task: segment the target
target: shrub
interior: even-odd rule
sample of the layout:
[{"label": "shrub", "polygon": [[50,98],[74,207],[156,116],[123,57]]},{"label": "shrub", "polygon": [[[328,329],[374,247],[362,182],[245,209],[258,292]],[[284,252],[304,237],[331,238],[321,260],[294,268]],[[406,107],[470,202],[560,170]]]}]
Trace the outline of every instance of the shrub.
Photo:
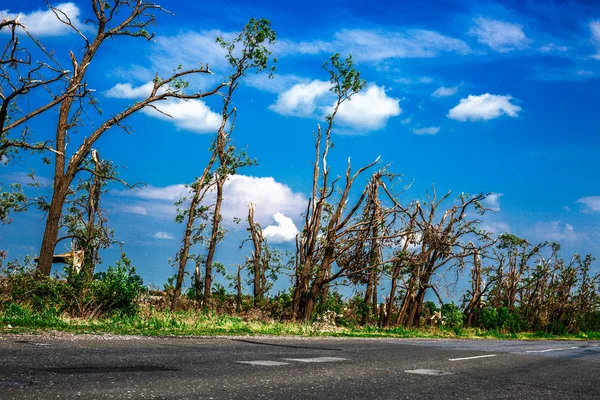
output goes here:
[{"label": "shrub", "polygon": [[136,272],[135,267],[131,266],[131,262],[123,253],[121,259],[117,262],[115,267],[109,266],[106,272],[97,273],[91,287],[91,294],[95,304],[102,309],[104,313],[109,313],[118,312],[127,315],[134,315],[137,311],[137,301],[145,289],[143,285],[143,280]]}]

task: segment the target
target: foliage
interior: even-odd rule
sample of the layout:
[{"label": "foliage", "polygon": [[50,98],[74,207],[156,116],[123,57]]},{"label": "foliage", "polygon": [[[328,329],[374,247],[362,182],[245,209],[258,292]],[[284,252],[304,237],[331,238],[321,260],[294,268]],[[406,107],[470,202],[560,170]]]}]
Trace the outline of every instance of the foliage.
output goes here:
[{"label": "foliage", "polygon": [[7,304],[19,304],[30,308],[35,312],[42,313],[50,312],[59,315],[63,313],[77,317],[93,317],[115,313],[130,315],[137,313],[139,298],[145,290],[142,280],[128,258],[123,254],[114,267],[110,265],[106,272],[97,273],[93,280],[85,279],[82,275],[70,273],[71,269],[66,267],[66,280],[59,277],[38,277],[35,273],[35,267],[29,258],[21,262],[10,262],[2,269],[0,277],[2,283],[0,295],[0,305]]}]

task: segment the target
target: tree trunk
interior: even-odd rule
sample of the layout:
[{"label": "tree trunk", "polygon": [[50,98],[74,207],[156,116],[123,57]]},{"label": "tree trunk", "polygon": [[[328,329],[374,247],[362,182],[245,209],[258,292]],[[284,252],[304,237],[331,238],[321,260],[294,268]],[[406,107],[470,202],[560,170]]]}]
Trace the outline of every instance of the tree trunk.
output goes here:
[{"label": "tree trunk", "polygon": [[195,292],[196,300],[199,300],[201,296],[201,288],[202,284],[200,276],[200,261],[196,259],[194,277]]},{"label": "tree trunk", "polygon": [[212,280],[212,267],[214,256],[219,238],[219,233],[221,217],[220,212],[223,199],[223,189],[224,179],[219,175],[216,182],[217,194],[213,217],[211,237],[207,254],[205,266],[204,288],[203,305],[208,306],[211,298]]},{"label": "tree trunk", "polygon": [[182,247],[179,256],[179,265],[175,288],[171,304],[170,311],[175,311],[181,292],[186,267],[188,259],[193,225],[195,218],[194,214],[197,206],[198,200],[199,199],[197,193],[195,193],[190,204],[188,218],[184,235]]},{"label": "tree trunk", "polygon": [[38,265],[36,269],[37,276],[50,276],[54,251],[55,247],[57,243],[60,226],[60,221],[64,204],[66,198],[68,185],[63,184],[63,178],[55,180],[54,189],[46,222],[44,234],[40,250]]}]

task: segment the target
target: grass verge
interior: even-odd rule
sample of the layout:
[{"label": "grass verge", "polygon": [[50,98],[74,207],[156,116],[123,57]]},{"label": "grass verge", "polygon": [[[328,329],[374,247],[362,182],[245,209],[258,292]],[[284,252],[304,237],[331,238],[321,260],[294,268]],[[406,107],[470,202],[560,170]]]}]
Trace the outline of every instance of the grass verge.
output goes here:
[{"label": "grass verge", "polygon": [[134,316],[117,315],[110,317],[93,319],[71,318],[60,315],[51,309],[41,313],[35,312],[28,308],[13,304],[0,311],[0,333],[42,333],[48,331],[61,331],[79,334],[97,334],[106,333],[128,335],[168,336],[266,335],[289,336],[308,336],[351,337],[432,338],[493,339],[519,339],[523,340],[542,339],[600,339],[600,332],[556,335],[543,332],[512,333],[495,331],[487,331],[475,328],[465,329],[450,329],[442,327],[430,327],[419,329],[407,329],[402,327],[382,328],[374,326],[346,327],[316,323],[311,325],[289,322],[254,320],[245,320],[239,317],[199,311],[170,312],[147,309]]}]

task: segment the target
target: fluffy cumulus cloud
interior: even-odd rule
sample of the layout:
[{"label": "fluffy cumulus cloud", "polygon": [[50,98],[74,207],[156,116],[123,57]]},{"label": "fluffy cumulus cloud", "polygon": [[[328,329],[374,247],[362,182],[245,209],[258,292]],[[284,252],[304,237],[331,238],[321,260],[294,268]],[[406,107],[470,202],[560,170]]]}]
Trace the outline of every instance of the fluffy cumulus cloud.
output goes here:
[{"label": "fluffy cumulus cloud", "polygon": [[595,59],[600,60],[600,20],[595,20],[590,23],[589,27],[592,35],[592,39],[594,42],[597,48],[597,53],[591,57]]},{"label": "fluffy cumulus cloud", "polygon": [[488,208],[493,211],[498,212],[500,211],[500,199],[503,195],[503,193],[491,193],[482,201],[482,205],[487,208]]},{"label": "fluffy cumulus cloud", "polygon": [[527,48],[531,42],[524,33],[521,25],[509,23],[504,21],[490,19],[488,18],[479,17],[474,20],[474,24],[469,31],[469,34],[476,37],[479,43],[486,45],[496,52],[508,52]]},{"label": "fluffy cumulus cloud", "polygon": [[317,101],[327,94],[331,86],[329,82],[319,80],[315,80],[311,82],[294,84],[291,88],[280,93],[275,104],[268,107],[273,111],[281,115],[305,117],[312,116],[317,108]]},{"label": "fluffy cumulus cloud", "polygon": [[600,196],[586,196],[579,198],[577,201],[578,204],[582,204],[584,212],[600,212]]},{"label": "fluffy cumulus cloud", "polygon": [[299,231],[291,218],[288,217],[281,213],[275,213],[272,217],[276,224],[270,225],[263,229],[263,236],[268,240],[273,243],[280,243],[294,241]]},{"label": "fluffy cumulus cloud", "polygon": [[150,95],[153,87],[154,86],[153,82],[148,82],[139,86],[134,86],[129,83],[119,83],[114,86],[103,94],[108,98],[128,99],[139,99],[144,98]]},{"label": "fluffy cumulus cloud", "polygon": [[153,235],[152,236],[153,238],[161,240],[171,240],[175,239],[173,235],[167,232],[163,232],[159,231],[160,232],[157,232]]},{"label": "fluffy cumulus cloud", "polygon": [[458,87],[440,87],[432,93],[432,96],[437,98],[453,96],[454,95],[458,92]]},{"label": "fluffy cumulus cloud", "polygon": [[296,218],[303,212],[306,206],[306,199],[304,195],[293,192],[289,186],[276,181],[271,177],[255,177],[237,174],[228,178],[223,189],[224,194],[223,211],[223,215],[225,219],[233,219],[234,217],[245,218],[248,212],[248,203],[256,203],[255,217],[257,221],[264,225],[270,222],[273,214],[282,213]]},{"label": "fluffy cumulus cloud", "polygon": [[[211,133],[215,132],[219,129],[221,122],[221,116],[213,111],[201,100],[186,100],[174,98],[169,99],[155,104],[156,108],[150,107],[146,107],[141,111],[146,115],[173,123],[177,129],[190,131],[198,133]],[[121,83],[117,84],[103,94],[109,98],[130,99],[140,99],[150,95],[153,85],[152,81],[139,86],[134,86],[129,83]]]},{"label": "fluffy cumulus cloud", "polygon": [[[256,177],[241,175],[233,175],[224,183],[222,213],[225,223],[231,223],[234,218],[246,219],[249,203],[256,203],[255,219],[264,226],[272,222],[273,214],[281,213],[292,218],[298,218],[306,206],[306,199],[303,194],[294,192],[289,186],[276,181],[271,177]],[[189,196],[189,188],[182,184],[177,184],[164,187],[147,186],[139,189],[111,192],[122,198],[117,208],[120,212],[159,218],[173,218],[177,210],[173,203],[183,197]],[[208,194],[207,202],[212,203],[215,193]],[[289,228],[289,224],[282,223],[274,220],[285,228]]]},{"label": "fluffy cumulus cloud", "polygon": [[[384,87],[372,85],[365,90],[352,96],[350,100],[344,102],[340,107],[336,116],[338,122],[343,126],[361,131],[372,131],[384,128],[389,118],[400,115],[402,110],[399,105],[400,99],[394,98],[387,95]],[[310,82],[296,84],[279,94],[276,102],[270,106],[271,110],[282,115],[302,117],[314,117],[329,114],[333,111],[333,105],[326,104],[331,100],[330,82],[315,80]]]},{"label": "fluffy cumulus cloud", "polygon": [[161,103],[157,107],[160,111],[153,108],[146,107],[141,111],[145,114],[158,119],[170,121],[175,125],[177,129],[190,131],[198,133],[214,133],[219,129],[221,122],[221,116],[210,109],[203,101],[195,100],[171,99]]},{"label": "fluffy cumulus cloud", "polygon": [[[364,91],[352,96],[350,100],[343,103],[340,107],[336,116],[341,124],[350,128],[366,131],[372,131],[384,128],[389,118],[400,115],[402,111],[399,104],[401,99],[390,97],[387,95],[384,87],[380,87],[376,85],[371,85]],[[327,111],[331,112],[332,108]]]},{"label": "fluffy cumulus cloud", "polygon": [[517,117],[522,108],[511,103],[512,96],[494,95],[488,93],[478,96],[470,95],[466,98],[461,99],[458,105],[453,108],[448,112],[447,117],[460,121],[467,121],[490,120],[505,115],[512,117]]},{"label": "fluffy cumulus cloud", "polygon": [[[55,4],[55,8],[61,11],[56,11],[56,15],[51,9],[33,11],[29,13],[16,13],[9,10],[0,10],[0,19],[14,19],[19,17],[19,22],[26,27],[31,34],[41,37],[60,36],[75,32],[72,28],[62,22],[57,18],[57,15],[66,20],[64,14],[70,19],[74,26],[83,31],[91,30],[80,19],[80,9],[74,2]],[[8,30],[4,30],[0,32],[8,32]]]},{"label": "fluffy cumulus cloud", "polygon": [[440,127],[429,127],[425,128],[418,128],[413,129],[413,133],[417,135],[435,135],[440,131]]},{"label": "fluffy cumulus cloud", "polygon": [[331,53],[337,51],[343,54],[353,54],[356,61],[376,62],[388,59],[401,58],[425,58],[434,57],[446,52],[465,54],[470,52],[469,46],[462,40],[446,36],[432,30],[414,29],[399,31],[372,30],[364,29],[346,29],[336,33],[331,41],[321,41],[323,40],[298,42],[287,40],[280,41],[276,48],[276,53],[283,56],[290,55]]}]

